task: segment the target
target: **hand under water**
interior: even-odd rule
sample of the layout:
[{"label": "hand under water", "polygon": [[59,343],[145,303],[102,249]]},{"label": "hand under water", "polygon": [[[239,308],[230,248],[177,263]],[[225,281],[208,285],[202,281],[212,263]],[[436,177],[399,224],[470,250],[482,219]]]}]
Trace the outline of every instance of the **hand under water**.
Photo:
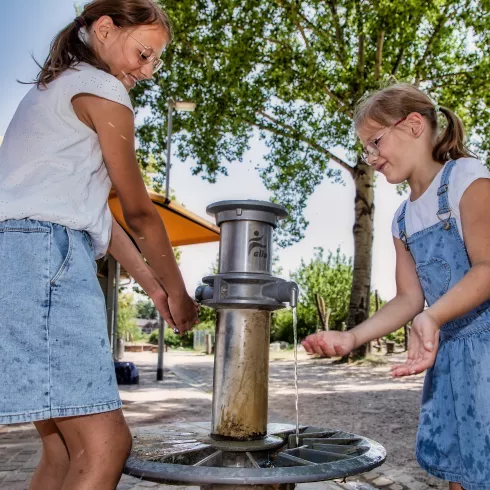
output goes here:
[{"label": "hand under water", "polygon": [[303,346],[308,354],[318,354],[323,357],[341,357],[349,353],[355,348],[357,341],[356,337],[351,331],[341,332],[331,330],[333,331],[323,331],[308,336],[301,342]]}]

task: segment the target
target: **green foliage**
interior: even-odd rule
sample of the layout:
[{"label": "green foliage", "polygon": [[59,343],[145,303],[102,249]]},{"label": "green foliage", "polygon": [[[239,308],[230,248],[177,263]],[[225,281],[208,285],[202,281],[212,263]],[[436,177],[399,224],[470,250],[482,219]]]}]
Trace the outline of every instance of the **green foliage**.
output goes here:
[{"label": "green foliage", "polygon": [[157,311],[152,301],[148,299],[149,300],[143,301],[138,301],[136,304],[136,314],[137,318],[148,319],[157,319]]},{"label": "green foliage", "polygon": [[[266,167],[260,169],[265,184],[277,200],[288,207],[291,216],[285,223],[281,243],[285,245],[302,238],[307,222],[303,215],[308,197],[324,178],[341,181],[339,170],[330,166],[331,160],[337,161],[353,178],[359,147],[352,129],[353,107],[362,96],[395,80],[417,83],[439,103],[455,110],[464,120],[473,138],[473,144],[484,155],[490,150],[490,59],[488,49],[490,42],[490,1],[452,0],[383,0],[376,2],[361,2],[357,0],[320,1],[264,0],[161,0],[175,25],[175,40],[163,54],[166,69],[155,79],[138,85],[133,95],[136,106],[149,106],[153,113],[138,130],[140,162],[151,162],[164,175],[167,103],[169,97],[195,101],[198,109],[193,113],[175,112],[174,139],[179,159],[192,162],[192,172],[214,182],[219,174],[226,174],[230,162],[241,162],[254,133],[264,139],[269,150]],[[348,151],[349,161],[343,162],[331,152],[338,145]]]},{"label": "green foliage", "polygon": [[[175,333],[172,328],[168,327],[165,328],[164,338],[167,345],[174,348],[180,347],[189,348],[193,348],[193,330],[205,330],[214,331],[215,329],[215,322],[210,320],[211,321],[204,321],[194,327],[194,329],[185,333],[183,336],[181,336]],[[149,343],[156,345],[158,345],[159,332],[157,329],[150,334],[149,339]]]},{"label": "green foliage", "polygon": [[[320,294],[324,299],[326,308],[331,308],[329,323],[329,329],[340,329],[342,324],[347,318],[350,293],[352,282],[352,260],[337,250],[335,254],[329,252],[325,258],[323,248],[316,248],[314,258],[308,263],[302,261],[298,270],[291,275],[293,280],[299,285],[300,295],[297,309],[298,323],[298,337],[302,338],[316,331],[320,324],[316,307],[315,294]],[[271,330],[271,341],[283,340],[292,343],[293,337],[292,312],[288,310],[281,310],[273,313],[273,318]]]},{"label": "green foliage", "polygon": [[150,333],[148,341],[149,343],[154,345],[158,345],[159,333],[158,329],[157,329]]},{"label": "green foliage", "polygon": [[393,341],[400,345],[403,345],[405,341],[404,331],[404,327],[401,327],[401,328],[392,333],[389,334],[384,337],[387,340]]},{"label": "green foliage", "polygon": [[[289,309],[284,309],[273,312],[272,316],[270,342],[284,341],[292,344],[294,342],[293,321],[292,311]],[[303,318],[298,318],[298,331],[299,329],[298,338],[301,339],[308,335],[310,328],[304,325]]]},{"label": "green foliage", "polygon": [[205,325],[211,324],[213,325],[212,329],[214,330],[216,321],[216,310],[205,306],[201,305],[199,314],[198,319],[199,317],[200,324],[198,325],[207,324]]},{"label": "green foliage", "polygon": [[337,249],[335,255],[330,251],[325,259],[323,248],[316,248],[314,258],[308,263],[302,261],[299,270],[292,275],[292,279],[296,281],[300,289],[300,298],[298,308],[298,318],[302,318],[307,325],[316,325],[318,316],[315,299],[315,294],[320,294],[324,299],[326,308],[331,308],[330,323],[329,328],[334,329],[340,329],[341,323],[346,321],[352,280],[352,259],[348,258]]},{"label": "green foliage", "polygon": [[141,340],[142,336],[140,329],[137,327],[135,317],[136,319],[137,312],[136,307],[133,301],[133,295],[130,293],[119,293],[118,301],[118,318],[117,325],[118,337],[128,340],[134,341]]},{"label": "green foliage", "polygon": [[[165,344],[171,347],[175,348],[181,346],[181,339],[179,335],[175,333],[172,328],[166,326],[164,333]],[[159,330],[157,329],[150,334],[148,342],[154,345],[158,345],[159,335]]]},{"label": "green foliage", "polygon": [[[329,252],[326,257],[322,248],[316,248],[314,257],[308,262],[302,261],[298,270],[290,275],[296,281],[300,289],[300,295],[297,309],[298,323],[298,339],[303,338],[322,327],[319,321],[315,298],[315,294],[322,296],[325,302],[325,307],[331,309],[329,321],[329,330],[341,330],[343,322],[347,321],[350,294],[353,274],[352,259],[347,257],[338,249],[335,253]],[[280,310],[272,314],[271,341],[281,341],[293,342],[293,322],[291,310]],[[375,296],[371,294],[371,313],[375,312]],[[380,308],[386,302],[379,298]]]},{"label": "green foliage", "polygon": [[214,332],[216,328],[216,324],[214,320],[208,320],[206,321],[201,321],[193,330],[209,331],[213,331]]}]

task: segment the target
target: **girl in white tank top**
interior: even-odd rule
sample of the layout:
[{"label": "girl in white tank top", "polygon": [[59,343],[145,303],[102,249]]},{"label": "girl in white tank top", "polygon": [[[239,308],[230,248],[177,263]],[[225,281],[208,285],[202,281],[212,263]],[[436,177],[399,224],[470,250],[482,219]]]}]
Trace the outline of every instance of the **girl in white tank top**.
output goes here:
[{"label": "girl in white tank top", "polygon": [[[183,333],[197,323],[197,307],[186,291],[165,228],[147,193],[135,154],[134,115],[128,92],[138,81],[150,78],[162,66],[161,53],[171,41],[171,26],[167,15],[151,0],[95,0],[85,6],[83,13],[56,36],[47,59],[33,87],[18,107],[0,148],[0,248],[1,254],[0,277],[11,278],[11,283],[0,284],[0,316],[4,330],[9,332],[0,343],[0,355],[13,355],[12,366],[20,359],[15,353],[22,353],[24,382],[12,371],[0,399],[15,402],[15,408],[0,404],[0,423],[33,421],[43,440],[43,455],[31,483],[30,489],[90,488],[102,490],[115,488],[131,446],[131,437],[120,408],[121,404],[108,366],[113,366],[104,336],[105,310],[95,287],[94,259],[102,257],[108,250],[147,292],[166,321]],[[133,238],[146,260],[111,215],[107,202],[111,185],[115,188]],[[25,380],[37,380],[25,388]]]}]

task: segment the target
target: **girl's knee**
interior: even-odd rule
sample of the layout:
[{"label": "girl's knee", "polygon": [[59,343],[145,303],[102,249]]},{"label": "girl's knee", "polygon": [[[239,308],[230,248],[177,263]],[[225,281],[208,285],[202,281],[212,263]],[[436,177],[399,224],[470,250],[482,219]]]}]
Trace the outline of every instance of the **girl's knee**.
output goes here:
[{"label": "girl's knee", "polygon": [[92,441],[90,444],[83,448],[75,455],[71,455],[73,460],[81,460],[87,463],[91,466],[99,466],[103,468],[109,464],[116,467],[124,465],[125,461],[129,456],[132,446],[132,436],[127,425],[115,433],[101,439]]},{"label": "girl's knee", "polygon": [[52,468],[62,470],[68,467],[70,458],[68,450],[64,441],[54,422],[51,420],[36,422],[35,425],[42,439],[42,450],[41,463],[47,468]]},{"label": "girl's knee", "polygon": [[118,442],[118,446],[120,450],[121,454],[125,461],[129,456],[131,452],[133,441],[132,435],[127,425],[125,429],[120,435],[120,441]]},{"label": "girl's knee", "polygon": [[132,445],[132,438],[129,431],[115,435],[111,440],[103,442],[94,452],[92,445],[92,451],[87,453],[85,450],[75,458],[72,458],[70,462],[70,474],[75,476],[75,478],[89,481],[94,488],[114,488],[118,483],[126,461],[130,453]]},{"label": "girl's knee", "polygon": [[78,417],[66,418],[58,421],[58,425],[66,441],[70,456],[70,467],[91,468],[96,471],[103,471],[104,467],[111,466],[122,468],[131,451],[132,443],[132,437],[121,410],[84,417]]},{"label": "girl's knee", "polygon": [[464,490],[460,483],[454,482],[449,482],[449,490]]},{"label": "girl's knee", "polygon": [[70,464],[70,459],[69,455],[67,451],[60,451],[46,450],[44,447],[43,449],[40,462],[46,470],[55,473],[67,472]]}]

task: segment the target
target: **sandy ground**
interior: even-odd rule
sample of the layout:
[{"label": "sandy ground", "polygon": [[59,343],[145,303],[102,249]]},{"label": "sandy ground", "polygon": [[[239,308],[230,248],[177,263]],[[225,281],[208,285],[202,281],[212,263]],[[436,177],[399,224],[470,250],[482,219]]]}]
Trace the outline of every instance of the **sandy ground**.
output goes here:
[{"label": "sandy ground", "polygon": [[[396,381],[390,377],[391,363],[376,367],[336,365],[325,359],[300,360],[298,368],[300,423],[335,429],[341,429],[368,437],[382,444],[387,450],[388,455],[387,462],[396,467],[402,468],[420,482],[426,484],[428,488],[447,488],[447,485],[428,475],[419,467],[414,455],[414,449],[423,379],[421,375]],[[270,376],[270,410],[280,416],[291,419],[295,416],[293,389],[293,368],[290,361],[276,361],[271,363]]]},{"label": "sandy ground", "polygon": [[[399,470],[410,480],[402,483],[412,490],[447,489],[446,484],[426,474],[415,461],[414,447],[423,379],[422,375],[393,381],[390,376],[391,362],[403,362],[405,354],[398,354],[391,357],[381,356],[377,359],[385,362],[380,365],[338,365],[327,359],[309,358],[304,352],[299,354],[299,407],[301,424],[348,431],[373,439],[387,448],[389,467]],[[126,353],[125,360],[134,361],[139,368],[141,381],[139,385],[119,386],[126,419],[133,431],[139,426],[151,424],[170,424],[189,421],[205,421],[211,419],[211,401],[213,370],[213,356],[200,355],[189,351],[166,352],[164,381],[156,383],[155,374],[157,355],[150,353]],[[295,422],[295,398],[293,352],[271,352],[269,387],[269,422]],[[30,441],[39,441],[32,424],[20,424],[1,427],[0,438],[24,444]],[[401,478],[394,479],[402,484]]]}]

